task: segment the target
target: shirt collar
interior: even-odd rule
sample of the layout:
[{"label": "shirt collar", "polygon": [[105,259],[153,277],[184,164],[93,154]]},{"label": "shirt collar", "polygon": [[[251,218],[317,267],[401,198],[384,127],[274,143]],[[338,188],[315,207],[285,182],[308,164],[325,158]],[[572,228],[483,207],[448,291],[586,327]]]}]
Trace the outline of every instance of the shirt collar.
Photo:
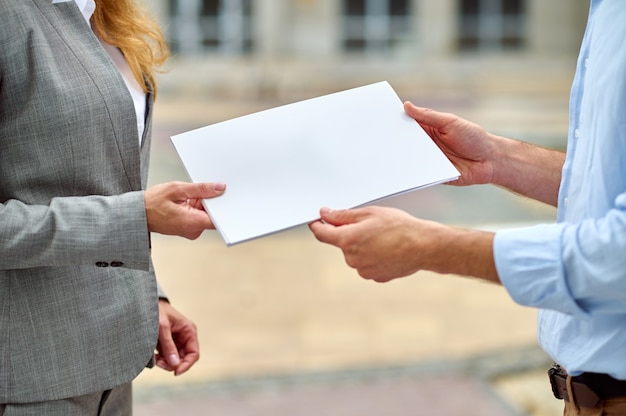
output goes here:
[{"label": "shirt collar", "polygon": [[74,0],[88,24],[89,24],[91,16],[92,16],[95,10],[96,6],[96,5],[94,0]]}]

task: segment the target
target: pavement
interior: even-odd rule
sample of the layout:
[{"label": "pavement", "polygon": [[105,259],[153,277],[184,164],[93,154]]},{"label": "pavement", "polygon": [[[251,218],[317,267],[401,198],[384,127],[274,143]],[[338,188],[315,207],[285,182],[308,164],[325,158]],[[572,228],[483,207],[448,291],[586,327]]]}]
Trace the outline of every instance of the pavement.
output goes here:
[{"label": "pavement", "polygon": [[[471,375],[467,369],[408,367],[346,372],[313,376],[300,376],[258,379],[227,383],[211,383],[152,391],[151,396],[141,396],[135,410],[136,415],[164,415],[175,414],[194,415],[263,416],[286,415],[312,416],[327,415],[386,415],[403,416],[426,415],[507,416],[519,416],[526,413],[497,389],[474,364]],[[557,407],[552,413],[533,413],[538,414],[559,414]]]},{"label": "pavement", "polygon": [[[198,324],[202,359],[186,374],[177,378],[159,369],[145,370],[134,383],[135,415],[306,416],[354,416],[389,415],[544,416],[562,414],[562,403],[552,397],[545,372],[551,363],[536,344],[536,311],[513,303],[503,287],[465,278],[423,272],[382,285],[364,280],[348,267],[337,249],[318,243],[305,226],[228,248],[215,232],[206,232],[196,242],[160,235],[153,236],[153,257],[159,280],[175,307]],[[555,210],[489,186],[459,188],[440,185],[419,191],[421,200],[411,214],[460,226],[490,229],[553,221]],[[214,101],[185,97],[164,97],[157,104],[150,183],[187,179],[169,140],[170,135],[279,104],[275,102],[227,100]],[[532,140],[559,143],[556,131],[567,131],[567,92],[533,99],[509,97],[503,107],[506,91],[501,95],[466,107],[447,95],[452,110],[502,133],[527,133]],[[427,102],[437,102],[435,96],[423,98]]]}]

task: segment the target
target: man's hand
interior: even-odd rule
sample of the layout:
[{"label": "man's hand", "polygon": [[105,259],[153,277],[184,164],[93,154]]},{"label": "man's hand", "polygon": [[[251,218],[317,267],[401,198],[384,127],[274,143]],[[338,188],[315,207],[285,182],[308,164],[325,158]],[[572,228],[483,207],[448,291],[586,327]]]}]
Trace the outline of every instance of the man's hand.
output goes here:
[{"label": "man's hand", "polygon": [[334,210],[322,209],[320,213],[323,221],[318,221],[308,225],[319,241],[336,246],[342,250],[347,264],[351,267],[355,268],[362,277],[382,282],[409,275],[421,269],[423,265],[421,258],[423,254],[415,248],[422,234],[416,227],[418,220],[403,211],[391,208],[368,207],[350,210]]},{"label": "man's hand", "polygon": [[199,358],[199,346],[196,326],[193,322],[186,318],[175,309],[166,300],[159,300],[159,331],[157,347],[157,351],[155,355],[156,365],[168,371],[173,371],[176,376],[180,375],[187,371]]},{"label": "man's hand", "polygon": [[489,133],[478,125],[463,119],[453,114],[434,111],[430,109],[417,107],[407,101],[404,105],[405,112],[417,121],[461,173],[460,178],[447,184],[460,186],[480,184],[494,184],[536,200],[556,206],[565,156],[564,152],[544,148],[517,140],[506,138]]},{"label": "man's hand", "polygon": [[482,278],[494,282],[499,282],[493,258],[493,233],[473,230],[456,229],[439,223],[416,218],[403,211],[392,208],[371,206],[363,208],[332,211],[326,208],[320,209],[321,221],[312,222],[309,227],[319,241],[336,246],[342,250],[347,264],[356,269],[362,277],[380,282],[384,282],[397,278],[407,276],[421,270],[428,270],[440,273],[451,273]]},{"label": "man's hand", "polygon": [[478,125],[463,119],[453,114],[439,112],[426,108],[417,107],[409,102],[404,102],[404,108],[406,113],[417,121],[461,173],[461,178],[448,184],[463,186],[468,185],[492,183],[494,174],[495,164],[498,160],[497,152],[500,139],[490,134]]},{"label": "man's hand", "polygon": [[147,222],[149,231],[168,235],[175,235],[187,238],[192,240],[198,238],[205,229],[215,229],[211,219],[202,206],[201,199],[217,197],[225,192],[225,185],[220,183],[197,183],[171,182],[153,186],[145,191],[144,196]]}]

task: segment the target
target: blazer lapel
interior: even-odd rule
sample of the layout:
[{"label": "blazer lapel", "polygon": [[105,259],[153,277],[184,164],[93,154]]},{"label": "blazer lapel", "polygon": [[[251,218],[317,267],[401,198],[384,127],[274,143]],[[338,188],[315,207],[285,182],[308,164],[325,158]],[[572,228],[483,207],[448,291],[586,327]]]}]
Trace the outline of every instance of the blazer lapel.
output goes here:
[{"label": "blazer lapel", "polygon": [[137,134],[137,126],[132,98],[121,75],[87,23],[74,1],[54,4],[49,0],[32,0],[66,44],[80,59],[84,68],[99,91],[108,111],[119,155],[123,165],[130,189],[135,190],[141,189],[141,158]]},{"label": "blazer lapel", "polygon": [[[150,157],[151,140],[152,120],[152,114],[154,105],[154,96],[152,92],[149,92],[146,98],[145,125],[141,143],[141,184],[144,189],[147,185]],[[149,85],[149,91],[152,91],[152,87]]]}]

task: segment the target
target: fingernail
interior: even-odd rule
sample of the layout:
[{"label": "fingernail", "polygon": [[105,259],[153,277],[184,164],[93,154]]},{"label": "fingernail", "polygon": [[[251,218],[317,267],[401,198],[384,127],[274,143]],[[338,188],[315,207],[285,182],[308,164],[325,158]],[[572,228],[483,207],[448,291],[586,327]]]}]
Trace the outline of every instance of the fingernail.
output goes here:
[{"label": "fingernail", "polygon": [[215,183],[214,185],[214,189],[217,191],[221,191],[225,189],[226,187],[227,186],[223,183]]},{"label": "fingernail", "polygon": [[179,365],[180,361],[179,357],[175,354],[171,354],[168,358],[168,362],[170,365],[175,367]]},{"label": "fingernail", "polygon": [[327,207],[324,207],[320,209],[320,213],[324,215],[331,213],[332,211],[331,209]]}]

